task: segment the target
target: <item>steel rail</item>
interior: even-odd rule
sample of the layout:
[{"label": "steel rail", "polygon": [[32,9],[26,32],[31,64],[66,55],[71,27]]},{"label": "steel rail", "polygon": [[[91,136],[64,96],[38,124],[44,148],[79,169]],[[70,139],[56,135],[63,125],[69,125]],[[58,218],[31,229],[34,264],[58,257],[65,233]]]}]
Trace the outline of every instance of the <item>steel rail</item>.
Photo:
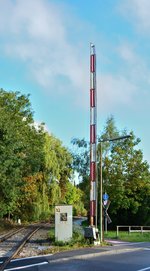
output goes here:
[{"label": "steel rail", "polygon": [[29,232],[18,244],[19,245],[16,245],[15,249],[9,257],[5,260],[3,262],[0,266],[0,271],[3,271],[14,257],[20,252],[25,245],[30,239],[42,226],[40,226],[35,229]]},{"label": "steel rail", "polygon": [[24,228],[23,226],[22,228],[12,231],[6,234],[0,238],[0,243],[5,241],[6,240],[10,237],[11,237],[15,234],[23,230]]}]

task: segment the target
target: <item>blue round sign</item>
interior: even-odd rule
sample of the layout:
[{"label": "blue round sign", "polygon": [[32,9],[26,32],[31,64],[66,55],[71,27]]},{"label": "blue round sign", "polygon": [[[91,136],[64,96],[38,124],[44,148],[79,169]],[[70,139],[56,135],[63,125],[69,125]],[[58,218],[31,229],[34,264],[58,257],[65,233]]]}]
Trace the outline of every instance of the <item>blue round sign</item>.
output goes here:
[{"label": "blue round sign", "polygon": [[109,199],[109,197],[107,193],[105,192],[103,195],[103,200],[105,201]]}]

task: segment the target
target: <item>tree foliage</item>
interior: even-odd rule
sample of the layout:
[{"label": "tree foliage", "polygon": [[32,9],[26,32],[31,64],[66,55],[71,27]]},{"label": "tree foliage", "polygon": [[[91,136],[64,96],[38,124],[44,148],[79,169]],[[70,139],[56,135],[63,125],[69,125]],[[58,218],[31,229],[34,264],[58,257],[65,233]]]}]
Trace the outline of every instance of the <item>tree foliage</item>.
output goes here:
[{"label": "tree foliage", "polygon": [[72,143],[74,147],[73,152],[73,168],[79,175],[80,180],[81,180],[78,186],[83,192],[83,200],[85,209],[89,212],[89,201],[90,181],[89,177],[90,171],[89,172],[90,166],[90,154],[89,156],[90,148],[90,144],[83,139],[81,139],[81,140],[76,138],[72,140]]},{"label": "tree foliage", "polygon": [[[40,124],[38,127],[35,125],[29,95],[23,95],[19,92],[8,92],[0,88],[0,157],[1,155],[0,164],[0,216],[3,217],[7,215],[25,220],[36,220],[48,217],[51,210],[50,206],[54,205],[57,203],[67,202],[69,182],[72,176],[72,154],[63,146],[62,142],[53,135],[45,131],[44,124]],[[80,194],[76,193],[77,200],[74,194],[70,197],[70,202],[76,203]]]},{"label": "tree foliage", "polygon": [[[103,184],[103,192],[108,192],[111,203],[109,210],[111,216],[114,223],[132,224],[148,224],[150,215],[150,177],[149,166],[147,162],[143,160],[143,152],[137,147],[141,140],[135,136],[132,130],[130,133],[130,138],[119,140],[109,142],[109,141],[98,143],[97,152],[98,164],[97,162],[98,182],[100,177],[100,149],[102,145],[102,162]],[[82,177],[82,181],[80,184],[80,188],[84,191],[86,191],[86,207],[89,206],[89,191],[90,189],[89,182],[90,184],[88,168],[89,170],[89,145],[83,140],[74,140],[75,143],[83,154],[79,155],[80,151],[74,154],[74,167]],[[99,141],[127,135],[127,131],[124,129],[123,131],[119,132],[115,125],[114,119],[112,116],[107,119],[104,129],[99,137]]]},{"label": "tree foliage", "polygon": [[0,92],[0,154],[1,158],[0,165],[0,187],[1,185],[0,194],[0,211],[1,215],[10,212],[15,208],[15,204],[19,196],[19,189],[22,184],[22,179],[24,176],[26,169],[26,167],[30,168],[29,159],[31,159],[30,155],[31,151],[29,153],[28,142],[27,137],[29,137],[30,131],[32,136],[34,136],[34,131],[32,127],[33,122],[32,113],[30,106],[29,97],[21,95],[17,92],[15,93],[11,92],[7,92],[1,89]]}]

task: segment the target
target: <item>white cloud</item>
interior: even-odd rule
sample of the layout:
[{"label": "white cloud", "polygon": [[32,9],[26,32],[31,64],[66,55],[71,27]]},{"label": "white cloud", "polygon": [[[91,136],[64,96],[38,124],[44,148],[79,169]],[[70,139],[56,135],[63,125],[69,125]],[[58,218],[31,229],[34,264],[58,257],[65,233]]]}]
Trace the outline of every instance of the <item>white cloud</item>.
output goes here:
[{"label": "white cloud", "polygon": [[62,19],[61,15],[54,5],[46,0],[33,0],[29,1],[21,0],[23,1],[18,0],[14,1],[10,0],[0,1],[0,7],[1,19],[0,17],[1,22],[5,22],[5,24],[1,24],[1,31],[7,32],[6,30],[13,34],[18,35],[23,37],[25,36],[33,40],[33,38],[42,39],[41,42],[50,40],[54,42],[63,39],[65,34],[64,28],[62,23]]},{"label": "white cloud", "polygon": [[119,2],[119,8],[122,13],[123,14],[129,19],[132,21],[132,22],[137,28],[139,30],[143,33],[143,31],[150,32],[150,1],[148,0],[124,0],[121,2]]},{"label": "white cloud", "polygon": [[[53,2],[46,0],[15,0],[17,1],[8,0],[0,1],[0,33],[2,41],[1,47],[6,56],[19,60],[26,66],[28,73],[33,80],[48,92],[53,92],[56,94],[66,94],[71,93],[75,98],[73,102],[83,107],[89,106],[89,57],[81,47],[86,42],[82,40],[79,26],[82,22],[76,24],[76,21],[70,20],[69,14],[69,8],[66,6],[62,8]],[[98,102],[105,104],[111,109],[121,104],[131,105],[133,96],[138,88],[129,79],[127,74],[122,74],[118,72],[118,76],[110,73],[106,74],[98,75]],[[123,61],[132,62],[132,65],[137,65],[136,55],[130,46],[123,45],[118,48],[118,52]],[[79,33],[81,39],[74,42],[72,38],[74,33],[73,25],[75,29],[75,33]],[[70,21],[73,34],[69,29]]]},{"label": "white cloud", "polygon": [[137,62],[137,55],[135,54],[135,50],[133,44],[130,44],[126,42],[122,43],[119,47],[118,45],[117,52],[118,52],[120,57],[125,61],[131,64],[135,64],[133,63]]},{"label": "white cloud", "polygon": [[24,0],[20,1],[18,0],[14,2],[10,0],[0,1],[0,25],[2,26],[0,29],[1,37],[3,37],[3,47],[5,54],[9,57],[13,57],[19,59],[28,66],[29,70],[34,78],[41,86],[50,91],[54,87],[56,80],[58,85],[58,76],[74,85],[73,86],[80,89],[83,85],[84,71],[79,55],[74,45],[69,40],[69,36],[67,32],[67,28],[69,24],[66,20],[68,10],[65,10],[67,14],[63,14],[59,7],[46,0],[36,0],[28,1]]},{"label": "white cloud", "polygon": [[128,79],[134,81],[136,85],[140,80],[140,82],[144,82],[148,84],[150,83],[149,78],[149,72],[150,74],[149,68],[149,64],[145,58],[139,54],[138,53],[138,48],[133,44],[125,42],[123,43],[122,41],[122,43],[117,49],[118,56],[120,57],[121,61],[123,61],[122,65],[124,68],[125,69],[122,68],[124,75],[128,76]]},{"label": "white cloud", "polygon": [[126,105],[131,106],[133,103],[133,99],[136,93],[137,89],[135,85],[130,82],[124,77],[120,75],[116,75],[106,74],[108,75],[104,75],[100,78],[98,79],[102,82],[101,83],[99,82],[100,87],[98,90],[99,94],[98,96],[98,100],[99,108],[102,108],[102,110],[110,112],[109,110],[116,107],[116,106],[121,105],[119,106]]}]

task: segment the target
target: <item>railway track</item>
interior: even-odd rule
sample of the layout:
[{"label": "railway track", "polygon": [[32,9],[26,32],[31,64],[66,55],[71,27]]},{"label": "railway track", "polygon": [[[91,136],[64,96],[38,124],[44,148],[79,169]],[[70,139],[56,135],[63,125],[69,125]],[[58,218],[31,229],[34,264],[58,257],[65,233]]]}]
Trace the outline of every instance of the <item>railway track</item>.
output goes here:
[{"label": "railway track", "polygon": [[19,228],[21,229],[13,230],[11,231],[6,234],[2,235],[2,237],[0,237],[0,243],[4,242],[6,240],[10,237],[19,232],[22,231],[23,228]]},{"label": "railway track", "polygon": [[33,225],[31,226],[17,230],[5,235],[4,236],[0,238],[0,244],[1,242],[0,249],[0,254],[1,260],[0,271],[2,271],[5,269],[12,259],[16,257],[30,239],[42,226],[42,225]]}]

